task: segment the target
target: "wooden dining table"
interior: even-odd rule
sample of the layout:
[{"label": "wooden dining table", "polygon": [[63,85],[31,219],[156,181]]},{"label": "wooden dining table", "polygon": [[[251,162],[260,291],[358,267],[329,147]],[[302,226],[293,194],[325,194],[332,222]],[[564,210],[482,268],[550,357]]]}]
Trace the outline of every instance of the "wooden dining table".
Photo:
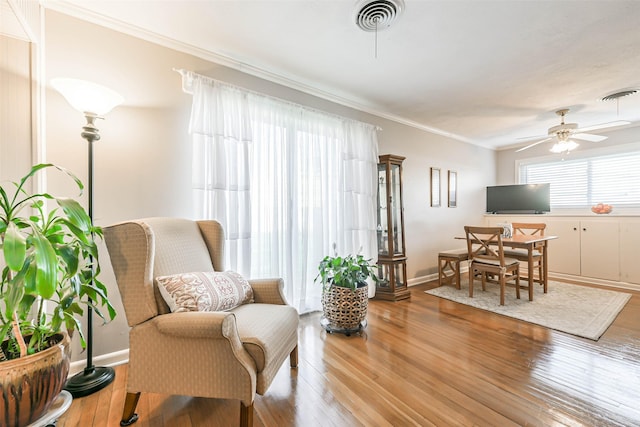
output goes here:
[{"label": "wooden dining table", "polygon": [[[534,282],[533,271],[533,266],[534,250],[540,251],[542,257],[543,275],[540,279],[542,283],[545,293],[547,292],[548,276],[548,241],[559,238],[558,236],[550,235],[538,236],[540,235],[532,235],[516,234],[511,237],[502,237],[503,247],[520,248],[526,249],[528,254],[528,287],[529,301],[533,301],[533,286]],[[456,239],[466,240],[466,237],[456,237]]]}]

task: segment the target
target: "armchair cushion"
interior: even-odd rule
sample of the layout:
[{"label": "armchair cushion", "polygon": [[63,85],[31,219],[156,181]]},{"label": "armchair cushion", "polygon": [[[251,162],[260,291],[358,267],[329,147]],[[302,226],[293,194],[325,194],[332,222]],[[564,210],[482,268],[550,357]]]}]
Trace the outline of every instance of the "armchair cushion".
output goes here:
[{"label": "armchair cushion", "polygon": [[224,272],[195,272],[156,277],[155,281],[162,296],[172,312],[202,311],[206,312],[230,310],[243,304],[253,302],[253,291],[251,285],[238,273],[231,271]]}]

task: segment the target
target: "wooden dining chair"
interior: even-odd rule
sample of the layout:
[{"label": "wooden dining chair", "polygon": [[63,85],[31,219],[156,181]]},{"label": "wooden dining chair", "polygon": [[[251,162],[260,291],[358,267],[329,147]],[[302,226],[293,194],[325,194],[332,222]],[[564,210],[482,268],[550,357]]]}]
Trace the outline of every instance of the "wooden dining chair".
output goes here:
[{"label": "wooden dining chair", "polygon": [[[534,277],[534,282],[540,283],[544,288],[544,293],[547,292],[547,279],[544,275],[543,258],[542,249],[534,249],[532,255],[533,267],[532,271],[528,271],[528,274],[534,274],[534,271],[537,270],[537,279]],[[546,224],[542,223],[512,223],[513,231],[513,235],[521,234],[523,235],[544,236],[544,232],[546,228]],[[520,261],[528,263],[528,250],[521,248],[506,248],[504,252],[506,257],[518,259]]]},{"label": "wooden dining chair", "polygon": [[505,297],[505,291],[507,282],[513,281],[516,289],[516,297],[520,299],[519,261],[513,258],[505,257],[502,239],[503,227],[486,227],[464,226],[470,263],[469,270],[469,296],[473,298],[473,288],[474,280],[477,275],[481,276],[482,287],[485,291],[489,275],[498,278],[498,282],[500,286],[500,305],[504,305]]}]

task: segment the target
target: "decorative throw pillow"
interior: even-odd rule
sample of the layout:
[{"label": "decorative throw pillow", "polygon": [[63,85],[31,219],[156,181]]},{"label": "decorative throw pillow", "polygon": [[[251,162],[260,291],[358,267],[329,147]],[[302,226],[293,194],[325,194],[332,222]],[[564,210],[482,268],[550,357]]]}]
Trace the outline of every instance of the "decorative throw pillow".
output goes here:
[{"label": "decorative throw pillow", "polygon": [[238,273],[231,271],[224,272],[196,272],[157,277],[155,280],[161,294],[172,312],[201,311],[221,311],[230,310],[242,304],[253,302],[253,291],[249,283]]}]

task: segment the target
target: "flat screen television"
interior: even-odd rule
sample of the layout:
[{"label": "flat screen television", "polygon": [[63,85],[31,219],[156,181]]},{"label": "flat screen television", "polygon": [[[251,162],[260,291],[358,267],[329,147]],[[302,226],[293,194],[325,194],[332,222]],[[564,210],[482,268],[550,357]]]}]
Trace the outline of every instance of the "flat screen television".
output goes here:
[{"label": "flat screen television", "polygon": [[543,184],[530,184],[512,185],[488,186],[486,192],[486,212],[491,213],[532,213],[537,214],[546,212],[550,212],[550,184],[547,183]]}]

